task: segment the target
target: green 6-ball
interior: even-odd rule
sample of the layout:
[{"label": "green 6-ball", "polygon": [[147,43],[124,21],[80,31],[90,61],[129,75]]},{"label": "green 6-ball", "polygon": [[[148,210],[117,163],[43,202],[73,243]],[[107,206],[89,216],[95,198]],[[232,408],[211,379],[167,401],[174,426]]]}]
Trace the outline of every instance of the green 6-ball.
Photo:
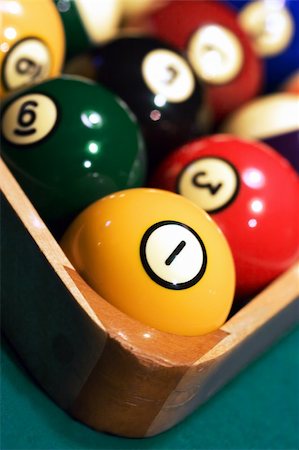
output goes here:
[{"label": "green 6-ball", "polygon": [[2,156],[41,215],[51,227],[67,223],[81,210],[94,201],[117,190],[141,186],[145,176],[145,157],[143,141],[135,118],[123,102],[106,89],[89,81],[73,77],[63,77],[50,80],[25,90],[10,99],[4,106],[1,126],[3,139]]}]

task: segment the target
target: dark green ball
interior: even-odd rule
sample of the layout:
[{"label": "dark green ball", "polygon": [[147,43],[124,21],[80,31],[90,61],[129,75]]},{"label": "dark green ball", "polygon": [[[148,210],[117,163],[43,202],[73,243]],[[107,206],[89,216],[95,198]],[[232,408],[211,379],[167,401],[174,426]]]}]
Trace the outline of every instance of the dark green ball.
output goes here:
[{"label": "dark green ball", "polygon": [[24,90],[8,100],[3,109],[1,126],[2,136],[2,156],[29,197],[43,218],[50,223],[67,222],[93,201],[119,190],[141,186],[144,182],[146,166],[144,144],[135,117],[123,102],[106,89],[82,78],[65,76],[47,81]]}]

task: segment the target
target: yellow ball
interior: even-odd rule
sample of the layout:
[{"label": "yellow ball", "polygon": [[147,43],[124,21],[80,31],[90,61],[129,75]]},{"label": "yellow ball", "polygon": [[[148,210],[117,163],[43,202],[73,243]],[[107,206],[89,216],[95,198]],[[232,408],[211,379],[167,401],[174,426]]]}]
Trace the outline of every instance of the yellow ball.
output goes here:
[{"label": "yellow ball", "polygon": [[41,81],[59,74],[64,61],[65,45],[65,41],[63,25],[61,19],[53,1],[51,0],[1,0],[1,6],[2,32],[0,48],[0,60],[1,72],[0,95],[1,98],[24,87]]},{"label": "yellow ball", "polygon": [[106,197],[94,203],[82,212],[71,225],[63,237],[60,244],[74,266],[91,287],[108,301],[125,313],[143,323],[160,330],[176,334],[193,336],[207,333],[220,327],[226,320],[233,300],[235,285],[235,269],[230,249],[220,229],[204,211],[182,196],[161,190],[141,188],[122,191]]}]

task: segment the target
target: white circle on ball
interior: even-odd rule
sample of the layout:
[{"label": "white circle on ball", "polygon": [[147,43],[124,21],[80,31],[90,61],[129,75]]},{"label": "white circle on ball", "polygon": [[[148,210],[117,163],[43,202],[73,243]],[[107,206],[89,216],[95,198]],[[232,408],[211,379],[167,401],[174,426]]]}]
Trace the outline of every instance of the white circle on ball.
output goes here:
[{"label": "white circle on ball", "polygon": [[252,39],[254,47],[258,54],[264,57],[274,56],[280,53],[288,47],[294,34],[294,25],[293,20],[289,11],[283,4],[283,2],[259,1],[255,1],[245,6],[239,16],[239,22]]},{"label": "white circle on ball", "polygon": [[3,135],[6,140],[12,144],[23,146],[35,144],[48,136],[55,126],[57,122],[58,114],[57,107],[54,101],[49,97],[43,94],[35,93],[31,93],[20,97],[7,106],[3,113],[1,126]]},{"label": "white circle on ball", "polygon": [[24,86],[42,81],[49,76],[51,68],[51,56],[48,47],[41,40],[34,38],[27,38],[16,43],[7,54],[3,62],[2,75],[4,86],[8,91],[15,90]]},{"label": "white circle on ball", "polygon": [[142,263],[144,268],[153,281],[169,289],[185,289],[190,287],[197,283],[203,275],[205,271],[207,263],[207,256],[205,247],[199,235],[190,227],[185,224],[174,221],[162,221],[151,226],[145,233],[141,241],[140,252]]},{"label": "white circle on ball", "polygon": [[184,168],[177,180],[177,192],[186,197],[195,203],[209,213],[216,212],[228,206],[235,198],[239,189],[239,177],[237,172],[233,165],[224,159],[215,157],[203,157],[193,161]]},{"label": "white circle on ball", "polygon": [[200,79],[211,84],[223,84],[232,81],[239,73],[243,65],[244,57],[242,47],[237,37],[228,29],[220,25],[213,24],[200,27],[191,37],[188,44],[188,57],[190,62]]},{"label": "white circle on ball", "polygon": [[195,88],[195,79],[193,74],[186,61],[179,55],[167,49],[158,49],[150,52],[146,55],[142,62],[142,74],[146,84],[151,91],[156,95],[157,106],[163,106],[163,98],[164,100],[164,105],[167,102],[179,103],[187,100],[192,94]]}]

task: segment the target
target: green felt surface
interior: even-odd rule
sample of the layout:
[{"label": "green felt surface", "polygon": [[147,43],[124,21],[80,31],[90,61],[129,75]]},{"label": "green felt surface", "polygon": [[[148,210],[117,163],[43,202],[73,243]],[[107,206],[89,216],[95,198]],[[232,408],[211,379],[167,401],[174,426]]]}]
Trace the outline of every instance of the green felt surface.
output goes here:
[{"label": "green felt surface", "polygon": [[60,409],[37,387],[18,361],[4,339],[2,344],[1,423],[1,450],[16,449],[167,449],[175,450],[192,449],[293,450],[299,449],[299,328],[286,336],[245,370],[203,406],[182,422],[171,430],[153,438],[133,440],[117,437],[94,431],[75,421]]}]

